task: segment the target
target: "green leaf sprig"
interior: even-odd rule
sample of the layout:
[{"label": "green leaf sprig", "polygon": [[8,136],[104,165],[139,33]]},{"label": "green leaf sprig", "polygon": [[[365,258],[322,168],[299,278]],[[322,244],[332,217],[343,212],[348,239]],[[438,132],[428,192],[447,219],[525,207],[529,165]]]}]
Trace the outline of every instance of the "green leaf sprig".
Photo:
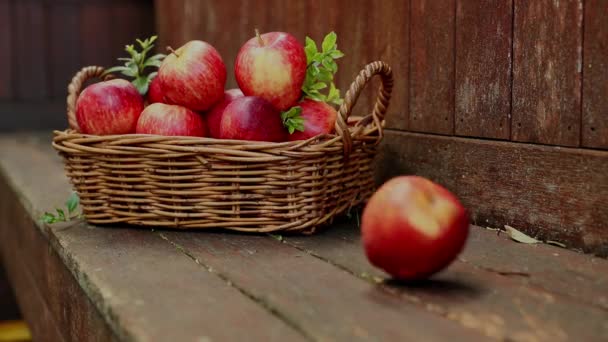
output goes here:
[{"label": "green leaf sprig", "polygon": [[67,211],[67,215],[64,210],[60,208],[56,208],[56,214],[52,213],[46,212],[42,215],[41,220],[47,224],[51,224],[59,222],[67,222],[73,219],[81,217],[81,214],[77,212],[77,208],[79,204],[79,198],[77,193],[73,192],[68,199],[65,204]]},{"label": "green leaf sprig", "polygon": [[294,134],[295,130],[304,131],[304,118],[301,117],[302,110],[300,106],[295,106],[286,111],[281,113],[281,117],[283,121],[283,125],[287,128],[290,134]]},{"label": "green leaf sprig", "polygon": [[[334,76],[338,69],[336,60],[345,56],[337,47],[337,34],[333,31],[326,35],[321,45],[321,51],[318,50],[317,45],[311,37],[306,37],[305,51],[307,58],[307,71],[305,80],[302,89],[305,97],[313,100],[326,102],[341,105],[342,101],[339,89],[336,88],[334,82]],[[320,91],[325,89],[329,89],[325,94]]]},{"label": "green leaf sprig", "polygon": [[118,60],[126,62],[121,66],[116,66],[108,69],[104,72],[104,76],[111,73],[118,72],[128,77],[133,78],[132,83],[143,97],[148,91],[149,85],[153,78],[157,76],[157,71],[150,72],[147,76],[145,72],[147,68],[151,67],[157,70],[166,56],[165,54],[157,54],[147,58],[147,54],[151,51],[158,36],[153,36],[143,41],[138,39],[136,40],[142,50],[138,52],[134,44],[126,45],[125,50],[130,56],[118,58]]}]

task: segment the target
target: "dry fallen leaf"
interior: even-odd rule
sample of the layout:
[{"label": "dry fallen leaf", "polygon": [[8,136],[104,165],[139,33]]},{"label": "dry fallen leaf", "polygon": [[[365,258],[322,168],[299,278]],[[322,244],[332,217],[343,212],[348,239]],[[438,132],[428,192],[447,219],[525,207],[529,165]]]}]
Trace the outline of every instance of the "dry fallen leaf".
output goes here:
[{"label": "dry fallen leaf", "polygon": [[542,242],[525,234],[510,226],[506,225],[505,224],[505,229],[510,238],[515,241],[522,243],[529,244],[534,244]]}]

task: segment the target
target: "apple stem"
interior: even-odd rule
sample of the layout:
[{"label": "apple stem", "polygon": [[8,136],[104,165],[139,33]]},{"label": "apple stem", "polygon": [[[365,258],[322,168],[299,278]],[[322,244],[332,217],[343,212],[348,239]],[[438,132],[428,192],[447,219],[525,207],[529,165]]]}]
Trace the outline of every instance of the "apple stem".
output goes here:
[{"label": "apple stem", "polygon": [[255,32],[259,43],[261,47],[265,46],[264,42],[262,38],[258,29],[256,27]]},{"label": "apple stem", "polygon": [[180,56],[171,46],[167,46],[167,50],[171,52],[173,54],[178,57],[180,57]]}]

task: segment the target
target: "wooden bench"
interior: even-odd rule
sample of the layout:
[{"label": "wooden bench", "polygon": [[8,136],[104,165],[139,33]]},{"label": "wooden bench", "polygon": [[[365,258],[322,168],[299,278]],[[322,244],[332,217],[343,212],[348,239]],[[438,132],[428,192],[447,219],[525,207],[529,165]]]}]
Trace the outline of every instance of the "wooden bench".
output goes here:
[{"label": "wooden bench", "polygon": [[0,254],[22,311],[37,341],[108,341],[112,340],[175,341],[257,340],[264,341],[319,340],[438,341],[442,340],[597,341],[608,339],[608,261],[552,246],[519,244],[496,232],[473,226],[466,250],[449,268],[428,282],[406,286],[386,279],[384,274],[370,266],[362,252],[356,222],[345,219],[322,233],[312,236],[271,236],[90,226],[81,221],[52,225],[42,224],[39,218],[43,212],[62,205],[70,193],[70,186],[63,173],[62,163],[50,145],[50,134],[22,134],[0,136]]}]

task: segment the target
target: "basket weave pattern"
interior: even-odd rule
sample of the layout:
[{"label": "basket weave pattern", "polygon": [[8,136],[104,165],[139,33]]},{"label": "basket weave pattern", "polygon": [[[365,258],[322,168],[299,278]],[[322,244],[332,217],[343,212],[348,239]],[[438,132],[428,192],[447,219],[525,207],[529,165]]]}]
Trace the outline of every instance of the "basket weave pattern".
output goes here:
[{"label": "basket weave pattern", "polygon": [[[68,88],[68,120],[71,129],[55,132],[53,146],[64,159],[66,173],[78,194],[86,221],[96,224],[126,223],[136,225],[178,228],[218,228],[252,232],[297,231],[310,233],[350,207],[367,199],[374,189],[371,165],[378,143],[382,137],[383,121],[392,88],[392,75],[390,67],[382,62],[374,62],[367,65],[356,78],[346,95],[336,123],[336,133],[295,142],[273,143],[192,137],[174,137],[136,134],[97,136],[79,133],[75,117],[75,103],[85,81],[99,77],[104,72],[102,67],[85,67],[75,76]],[[380,75],[382,80],[373,113],[359,120],[348,119],[361,90],[374,75]]]}]

